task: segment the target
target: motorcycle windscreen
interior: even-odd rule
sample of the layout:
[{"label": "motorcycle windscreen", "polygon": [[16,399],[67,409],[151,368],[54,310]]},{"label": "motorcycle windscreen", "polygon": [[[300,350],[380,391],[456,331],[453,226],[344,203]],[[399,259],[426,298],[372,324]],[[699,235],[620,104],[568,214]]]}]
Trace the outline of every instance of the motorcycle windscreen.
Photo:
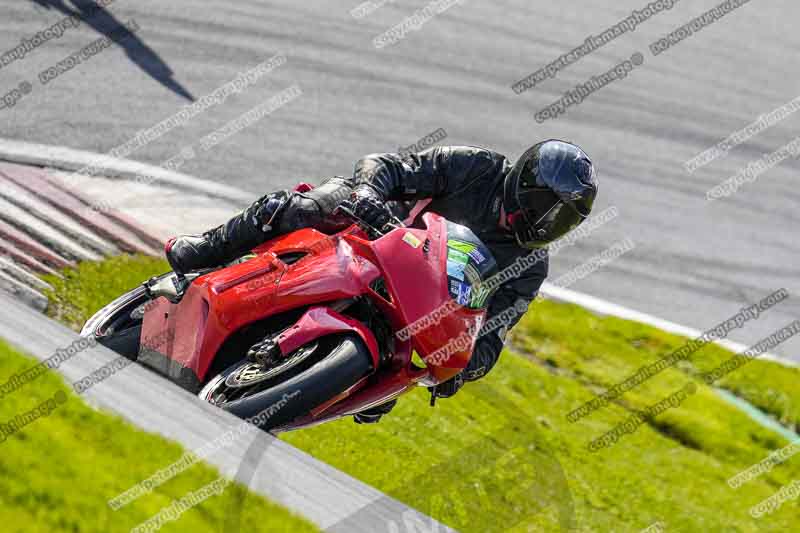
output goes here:
[{"label": "motorcycle windscreen", "polygon": [[433,213],[423,215],[426,230],[410,229],[393,232],[373,243],[397,307],[402,318],[397,325],[410,333],[414,348],[426,363],[431,374],[439,381],[449,378],[466,366],[485,315],[485,310],[492,293],[482,281],[489,279],[497,269],[497,264],[488,249],[468,228],[452,223]]},{"label": "motorcycle windscreen", "polygon": [[489,282],[498,270],[496,260],[482,241],[467,227],[447,221],[444,261],[448,295],[451,301],[448,310],[434,326],[416,336],[416,345],[432,376],[439,382],[446,380],[462,370],[468,363],[484,322],[487,308],[495,287]]},{"label": "motorcycle windscreen", "polygon": [[486,309],[491,296],[496,288],[491,282],[487,283],[499,271],[496,261],[484,243],[468,228],[448,221],[447,226],[447,252],[446,265],[449,295],[459,304],[469,309]]}]

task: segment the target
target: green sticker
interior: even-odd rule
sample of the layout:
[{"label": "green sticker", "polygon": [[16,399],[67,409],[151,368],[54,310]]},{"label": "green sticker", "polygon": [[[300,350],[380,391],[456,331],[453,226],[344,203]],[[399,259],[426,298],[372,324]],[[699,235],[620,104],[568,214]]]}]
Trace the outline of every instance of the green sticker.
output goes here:
[{"label": "green sticker", "polygon": [[469,256],[465,253],[455,249],[449,247],[448,252],[448,260],[459,263],[465,265],[469,262]]},{"label": "green sticker", "polygon": [[471,264],[466,264],[464,270],[465,274],[468,282],[472,285],[479,285],[482,280],[479,271]]},{"label": "green sticker", "polygon": [[471,307],[476,308],[481,308],[483,307],[490,292],[490,290],[485,286],[473,286],[472,291],[471,297],[472,297],[471,303]]},{"label": "green sticker", "polygon": [[449,239],[448,242],[448,247],[462,252],[468,254],[478,247],[474,244],[462,241]]}]

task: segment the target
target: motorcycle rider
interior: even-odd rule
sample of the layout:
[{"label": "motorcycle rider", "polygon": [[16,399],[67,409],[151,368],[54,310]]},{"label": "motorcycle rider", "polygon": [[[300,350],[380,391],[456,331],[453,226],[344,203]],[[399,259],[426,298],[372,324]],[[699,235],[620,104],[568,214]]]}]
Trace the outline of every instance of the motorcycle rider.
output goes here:
[{"label": "motorcycle rider", "polygon": [[[174,238],[167,243],[166,256],[173,269],[180,273],[222,264],[237,258],[267,240],[299,228],[312,227],[330,234],[352,223],[333,213],[336,207],[345,202],[358,217],[378,228],[409,206],[403,202],[424,199],[432,199],[422,212],[431,211],[469,228],[488,246],[501,270],[532,250],[542,248],[579,225],[590,214],[597,191],[596,172],[591,160],[578,146],[559,140],[548,140],[532,146],[513,164],[504,156],[491,150],[469,146],[440,146],[409,154],[370,154],[356,162],[353,178],[335,177],[310,190],[301,187],[300,192],[279,191],[265,195],[226,223],[199,235]],[[482,378],[497,362],[507,331],[520,320],[520,313],[503,328],[478,338],[469,363],[463,372],[433,390],[437,397],[451,397],[467,382]],[[519,276],[500,285],[489,302],[487,320],[512,307],[519,309],[533,301],[548,272],[548,259],[545,253],[543,260],[536,262]],[[396,400],[354,415],[357,423],[375,423],[395,406]]]}]

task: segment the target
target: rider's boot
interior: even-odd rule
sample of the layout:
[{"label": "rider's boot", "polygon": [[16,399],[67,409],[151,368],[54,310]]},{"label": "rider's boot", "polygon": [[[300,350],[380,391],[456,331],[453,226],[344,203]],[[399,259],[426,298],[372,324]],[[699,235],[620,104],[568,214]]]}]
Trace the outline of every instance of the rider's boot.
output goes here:
[{"label": "rider's boot", "polygon": [[378,423],[382,416],[387,414],[395,407],[397,400],[395,399],[385,403],[358,413],[354,415],[354,422],[358,424],[363,424]]},{"label": "rider's boot", "polygon": [[217,266],[236,259],[262,243],[276,235],[277,219],[290,196],[287,191],[278,191],[264,196],[227,222],[200,235],[190,235],[173,238],[168,241],[165,248],[166,258],[176,273],[184,274],[190,271]]},{"label": "rider's boot", "polygon": [[167,259],[175,272],[184,274],[192,270],[213,267],[232,261],[267,240],[290,231],[306,227],[313,227],[325,232],[333,232],[347,226],[349,222],[336,215],[335,208],[350,195],[352,188],[351,180],[334,176],[315,188],[301,182],[291,193],[284,191],[269,194],[259,199],[241,213],[222,225],[200,235],[186,236],[171,239],[167,244],[165,251]]}]

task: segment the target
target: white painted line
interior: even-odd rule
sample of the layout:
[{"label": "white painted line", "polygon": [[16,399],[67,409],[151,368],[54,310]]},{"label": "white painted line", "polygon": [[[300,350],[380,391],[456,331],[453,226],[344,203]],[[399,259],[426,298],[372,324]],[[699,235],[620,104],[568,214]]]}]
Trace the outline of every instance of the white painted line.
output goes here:
[{"label": "white painted line", "polygon": [[[89,165],[104,167],[111,177],[136,180],[140,176],[152,176],[165,183],[178,188],[186,188],[237,203],[250,204],[255,195],[234,187],[217,184],[186,175],[162,169],[159,167],[63,147],[56,147],[0,138],[0,158],[17,163],[24,163],[70,170],[77,170]],[[596,312],[636,321],[653,326],[678,335],[694,338],[702,335],[701,331],[631,309],[585,294],[552,285],[545,282],[541,290],[543,295],[559,300],[576,304]],[[800,367],[800,364],[766,352],[758,358],[791,367]],[[739,343],[725,339],[713,341],[719,345],[736,353],[743,351],[749,347]]]},{"label": "white painted line", "polygon": [[[410,517],[443,532],[455,532],[367,485],[262,432],[255,439],[266,441],[264,457],[255,476],[248,480],[251,489],[268,497],[316,523],[321,528],[332,532],[367,533],[385,529]],[[88,399],[123,416],[140,427],[179,441],[191,449],[198,448],[241,423],[238,419],[202,401],[138,365],[130,365],[123,376],[114,376],[87,392]],[[139,175],[154,177],[174,190],[158,195],[157,215],[162,216],[165,210],[175,210],[175,202],[186,201],[186,195],[176,194],[175,189],[188,189],[217,204],[223,199],[233,206],[250,203],[255,195],[139,163],[98,156],[87,152],[0,139],[0,158],[15,163],[71,170],[90,165],[106,167],[104,176],[135,180]],[[0,292],[0,335],[41,359],[50,355],[59,345],[66,346],[75,335],[59,324],[14,302]],[[58,369],[70,379],[77,380],[103,361],[110,362],[118,356],[98,346],[78,355]],[[43,310],[48,301],[40,294],[0,270],[0,286],[38,310]],[[241,447],[233,453],[220,453],[208,459],[228,475],[234,475],[246,459],[247,450]],[[30,222],[43,223],[0,196],[0,201],[13,209],[12,218],[26,217],[26,231]],[[190,202],[195,219],[209,221],[208,202]],[[88,179],[58,171],[57,177],[79,189]],[[131,189],[142,188],[142,182],[128,183]],[[218,213],[227,219],[230,213]],[[269,469],[259,475],[265,465]]]},{"label": "white painted line", "polygon": [[[542,295],[552,299],[572,303],[601,314],[613,316],[646,324],[663,330],[667,332],[691,338],[696,338],[702,335],[702,331],[685,326],[600,299],[592,296],[556,286],[545,282],[541,289]],[[750,347],[727,339],[719,339],[712,342],[735,353],[743,352]],[[757,358],[780,364],[784,366],[798,368],[800,364],[769,353],[764,353]]]},{"label": "white painted line", "polygon": [[[248,457],[248,439],[240,439],[213,452],[206,460],[226,475],[245,474],[248,479],[241,479],[249,488],[313,522],[322,530],[352,533],[369,533],[389,531],[392,523],[402,523],[405,517],[430,527],[430,531],[445,533],[453,531],[390,497],[264,432],[257,432],[253,439],[262,441],[262,452],[256,457]],[[133,364],[88,390],[83,399],[119,415],[144,430],[176,441],[189,450],[199,450],[222,435],[239,434],[240,419],[200,399],[141,366]],[[40,360],[50,357],[60,348],[71,346],[79,337],[64,326],[24,306],[0,292],[0,336]],[[113,352],[98,345],[79,352],[59,366],[58,371],[72,384],[120,357]],[[14,394],[26,394],[23,389]]]},{"label": "white painted line", "polygon": [[143,178],[152,179],[178,189],[188,190],[224,199],[240,204],[250,204],[256,195],[232,187],[198,179],[181,173],[166,170],[161,167],[65,147],[52,146],[0,138],[0,159],[16,163],[74,171],[91,166],[96,175],[140,182]]},{"label": "white painted line", "polygon": [[[139,175],[152,176],[165,183],[178,188],[185,188],[238,203],[248,204],[254,199],[255,195],[234,187],[217,184],[186,175],[165,170],[159,167],[63,147],[55,147],[0,138],[0,158],[19,163],[26,163],[69,170],[77,170],[85,166],[95,164],[99,160],[112,177],[135,180]],[[660,328],[668,332],[692,338],[701,335],[701,331],[631,309],[588,295],[544,283],[541,293],[552,298],[576,304],[596,312],[636,321]],[[737,353],[747,349],[746,345],[725,339],[713,341],[727,349]],[[799,367],[800,364],[779,357],[770,353],[765,353],[759,358],[791,367]]]},{"label": "white painted line", "polygon": [[[302,488],[286,500],[286,491],[278,491],[262,478],[257,478],[260,484],[254,488],[259,492],[276,498],[279,502],[309,517],[323,527],[332,525],[336,509],[339,514],[353,512],[353,505],[369,510],[367,530],[403,510],[404,506],[368,487],[278,441],[283,450],[294,464],[287,464],[284,457],[272,464],[286,469],[286,474]],[[235,188],[209,182],[149,165],[62,147],[54,147],[4,139],[0,139],[0,160],[73,171],[89,166],[102,167],[104,177],[136,181],[133,185],[140,185],[141,176],[147,176],[174,188],[191,190],[213,198],[220,198],[236,204],[249,204],[256,195]],[[646,324],[674,334],[692,338],[700,337],[701,331],[634,310],[591,296],[545,283],[541,291],[546,297],[575,304],[592,311]],[[146,429],[154,430],[188,444],[187,438],[204,424],[185,424],[187,428],[176,428],[173,420],[167,425],[163,420],[145,419],[141,413],[151,411],[132,403],[128,409],[119,408],[133,396],[145,400],[147,395],[131,395],[124,391],[100,387],[92,394],[98,402],[130,419]],[[27,300],[33,299],[34,307],[42,304],[42,295],[0,271],[0,286],[10,286],[11,292]],[[195,413],[195,418],[203,419],[225,417],[223,413],[204,404],[204,413]],[[725,339],[713,341],[721,346],[737,353],[744,351],[747,346]],[[792,368],[800,365],[771,354],[764,354],[759,357]],[[349,493],[360,492],[360,502],[356,503],[351,497],[344,498],[351,508],[341,508],[343,488]],[[370,504],[379,498],[388,500],[391,510],[373,509]],[[240,458],[214,463],[228,471]],[[340,503],[330,506],[326,492],[338,495]],[[165,395],[180,393],[169,387],[163,390]],[[79,179],[60,173],[65,180],[74,179],[76,184],[80,183]],[[7,338],[19,333],[12,328],[6,332]],[[30,346],[33,336],[27,336],[24,346]],[[303,491],[315,493],[316,498],[309,498]],[[304,468],[299,468],[302,463],[311,463]],[[146,372],[135,367],[133,372]],[[193,211],[203,211],[202,206]]]}]

